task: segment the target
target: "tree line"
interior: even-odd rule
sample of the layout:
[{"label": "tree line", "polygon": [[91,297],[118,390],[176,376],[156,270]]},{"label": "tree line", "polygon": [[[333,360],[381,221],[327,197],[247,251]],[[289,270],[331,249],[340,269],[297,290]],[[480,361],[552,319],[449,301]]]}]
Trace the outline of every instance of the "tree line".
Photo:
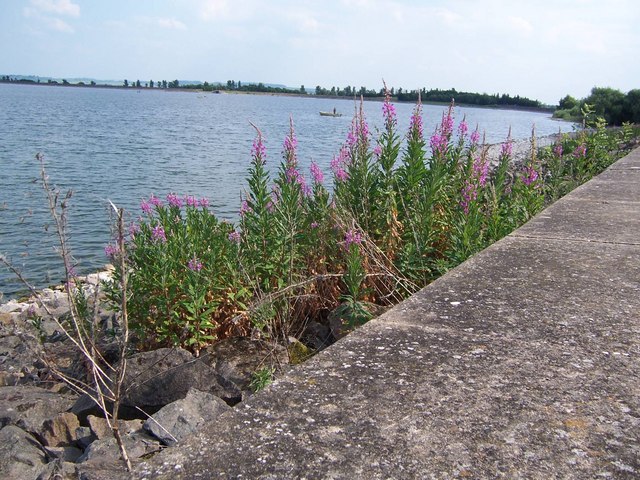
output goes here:
[{"label": "tree line", "polygon": [[583,99],[579,100],[569,95],[567,95],[559,101],[558,109],[554,112],[554,117],[574,121],[582,121],[586,111],[594,113],[605,120],[608,125],[621,125],[626,122],[631,123],[640,123],[640,89],[635,89],[631,90],[625,94],[618,90],[608,87],[593,87],[589,96]]},{"label": "tree line", "polygon": [[[307,90],[303,84],[298,88],[267,85],[261,82],[257,83],[252,83],[233,80],[228,80],[224,83],[220,82],[187,83],[181,84],[177,79],[172,81],[162,80],[141,82],[140,80],[132,81],[125,79],[121,86],[128,88],[191,89],[207,91],[233,91],[304,95],[313,94],[317,96],[344,97],[385,98],[385,88],[377,90],[362,86],[358,88],[354,86],[336,87],[327,88],[317,85],[314,90]],[[392,87],[388,90],[392,98],[398,101],[416,102],[419,96],[423,102],[444,103],[450,103],[453,98],[457,104],[498,107],[543,108],[541,102],[517,95],[501,94],[497,93],[493,94],[458,91],[454,88],[448,89],[432,89],[408,90]],[[25,83],[27,81],[12,79],[7,76],[2,76],[0,81],[19,81]],[[63,79],[62,84],[69,85],[67,81]],[[59,83],[49,79],[48,83]],[[75,85],[85,85],[81,82]],[[91,85],[96,85],[92,80]]]}]

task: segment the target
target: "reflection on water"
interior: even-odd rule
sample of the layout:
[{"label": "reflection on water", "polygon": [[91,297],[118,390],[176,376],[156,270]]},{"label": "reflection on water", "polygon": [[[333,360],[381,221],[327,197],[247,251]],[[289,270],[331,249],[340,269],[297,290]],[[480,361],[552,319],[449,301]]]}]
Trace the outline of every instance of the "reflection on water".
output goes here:
[{"label": "reflection on water", "polygon": [[[38,287],[60,282],[61,277],[52,235],[54,228],[44,229],[50,223],[42,190],[34,181],[39,175],[35,154],[41,151],[45,156],[49,177],[62,189],[73,188],[70,230],[72,247],[80,272],[92,271],[105,263],[103,248],[110,238],[108,200],[126,209],[134,220],[139,213],[139,201],[153,193],[161,197],[171,192],[209,198],[213,210],[219,217],[231,220],[236,218],[255,132],[249,121],[262,130],[267,148],[267,165],[274,171],[281,157],[282,143],[289,129],[289,116],[293,118],[298,139],[299,162],[306,173],[312,159],[329,175],[329,163],[346,136],[355,106],[353,101],[264,95],[200,94],[154,90],[136,90],[14,85],[0,84],[0,110],[6,116],[0,127],[0,252],[5,253]],[[539,135],[571,130],[570,124],[553,121],[547,114],[474,108],[456,108],[456,119],[461,121],[463,114],[472,128],[477,124],[490,143],[504,141],[511,126],[513,138],[529,137],[534,122]],[[365,113],[374,133],[382,126],[380,102],[364,102]],[[423,110],[425,132],[432,132],[445,107],[426,105]],[[18,285],[7,271],[0,267],[0,291],[7,297],[15,293]],[[413,104],[397,104],[400,132],[406,132]],[[345,115],[336,118],[319,116],[319,111],[335,108]]]}]

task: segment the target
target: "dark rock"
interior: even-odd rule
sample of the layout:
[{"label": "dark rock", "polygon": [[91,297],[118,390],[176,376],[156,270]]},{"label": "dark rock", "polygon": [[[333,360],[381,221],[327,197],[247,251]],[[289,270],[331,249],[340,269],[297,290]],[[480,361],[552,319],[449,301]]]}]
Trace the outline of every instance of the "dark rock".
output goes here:
[{"label": "dark rock", "polygon": [[45,421],[59,413],[67,411],[73,404],[77,397],[73,395],[54,393],[38,387],[26,385],[22,386],[8,386],[0,387],[0,427],[7,425],[16,425],[33,434],[39,434]]},{"label": "dark rock", "polygon": [[59,459],[64,462],[76,462],[79,457],[83,454],[82,450],[76,447],[70,446],[60,446],[56,447],[44,447],[45,452],[50,459]]},{"label": "dark rock", "polygon": [[191,389],[185,398],[174,402],[165,406],[144,422],[144,429],[148,431],[162,441],[165,445],[172,446],[186,438],[205,424],[210,424],[220,415],[232,409],[226,403],[219,398],[206,392]]},{"label": "dark rock", "polygon": [[84,450],[94,441],[98,438],[93,433],[90,427],[81,426],[76,429],[76,442],[79,447]]},{"label": "dark rock", "polygon": [[154,413],[164,406],[185,397],[190,389],[193,388],[210,393],[233,405],[241,400],[241,393],[238,387],[218,373],[201,358],[194,358],[187,350],[163,348],[150,352],[146,352],[135,355],[128,360],[123,390],[125,393],[121,403],[123,407],[140,408],[149,414]]},{"label": "dark rock", "polygon": [[70,446],[76,442],[76,431],[80,426],[78,419],[73,413],[68,412],[64,412],[53,418],[49,419],[44,422],[41,430],[39,436],[45,446],[54,447]]},{"label": "dark rock", "polygon": [[40,444],[28,433],[16,426],[9,425],[0,430],[0,478],[5,479],[29,479],[36,478],[45,469],[46,463],[46,456]]},{"label": "dark rock", "polygon": [[252,374],[263,367],[280,367],[289,363],[287,349],[278,344],[255,340],[245,337],[231,337],[223,340],[207,348],[206,353],[201,358],[215,368],[216,372],[239,387],[242,391],[248,391],[252,378]]},{"label": "dark rock", "polygon": [[88,422],[87,419],[89,415],[99,416],[103,415],[103,412],[89,394],[83,394],[79,396],[70,409],[71,412],[75,414],[78,418],[81,425],[88,426]]},{"label": "dark rock", "polygon": [[317,351],[321,350],[332,344],[335,340],[330,327],[315,321],[309,321],[307,324],[301,337],[304,343]]}]

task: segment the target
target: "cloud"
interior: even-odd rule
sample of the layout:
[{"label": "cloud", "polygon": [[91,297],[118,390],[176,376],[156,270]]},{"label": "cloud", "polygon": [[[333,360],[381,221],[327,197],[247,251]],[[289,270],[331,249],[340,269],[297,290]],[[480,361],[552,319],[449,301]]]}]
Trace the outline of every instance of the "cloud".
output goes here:
[{"label": "cloud", "polygon": [[317,20],[313,14],[306,12],[298,12],[294,13],[286,13],[286,16],[290,23],[296,26],[299,31],[303,33],[316,33],[320,30],[321,26],[320,22]]},{"label": "cloud", "polygon": [[45,20],[49,27],[53,30],[65,33],[73,33],[76,31],[69,24],[62,20],[58,18],[48,18]]},{"label": "cloud", "polygon": [[207,20],[213,20],[227,15],[229,11],[229,4],[228,0],[205,0],[201,3],[200,10],[200,15],[202,19]]},{"label": "cloud", "polygon": [[447,25],[452,25],[460,21],[461,16],[454,12],[448,9],[444,8],[437,8],[434,12],[435,15]]},{"label": "cloud", "polygon": [[507,24],[514,30],[518,32],[523,35],[527,36],[533,33],[534,29],[530,22],[525,19],[521,17],[513,16],[509,16],[507,19]]},{"label": "cloud", "polygon": [[177,30],[186,30],[186,25],[180,21],[172,18],[156,18],[156,24],[163,28]]},{"label": "cloud", "polygon": [[68,23],[59,17],[61,16],[76,17],[80,17],[80,7],[69,0],[30,0],[29,6],[23,9],[23,16],[34,20],[36,32],[40,28],[44,28],[58,32],[67,33],[75,33],[75,29]]},{"label": "cloud", "polygon": [[80,9],[79,5],[75,4],[70,0],[30,0],[31,6],[39,12],[58,15],[66,15],[74,17],[80,17]]}]

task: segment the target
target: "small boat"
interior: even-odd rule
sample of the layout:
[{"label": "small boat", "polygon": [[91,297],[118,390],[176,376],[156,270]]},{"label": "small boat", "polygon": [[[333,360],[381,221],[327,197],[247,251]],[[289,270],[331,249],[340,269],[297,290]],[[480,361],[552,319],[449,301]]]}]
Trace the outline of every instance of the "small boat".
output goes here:
[{"label": "small boat", "polygon": [[320,111],[320,116],[337,117],[341,117],[342,115],[342,113],[334,112],[330,112]]}]

